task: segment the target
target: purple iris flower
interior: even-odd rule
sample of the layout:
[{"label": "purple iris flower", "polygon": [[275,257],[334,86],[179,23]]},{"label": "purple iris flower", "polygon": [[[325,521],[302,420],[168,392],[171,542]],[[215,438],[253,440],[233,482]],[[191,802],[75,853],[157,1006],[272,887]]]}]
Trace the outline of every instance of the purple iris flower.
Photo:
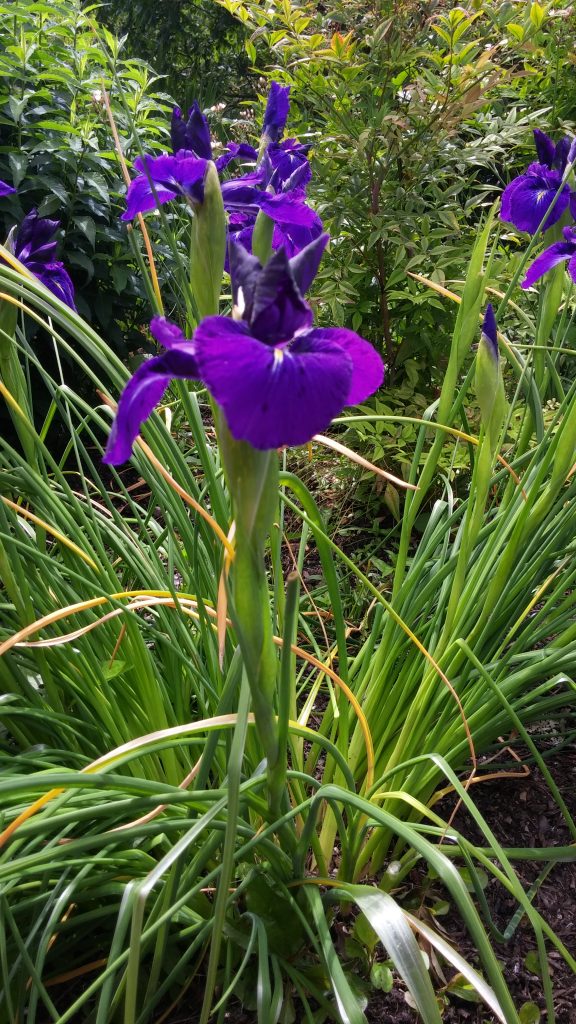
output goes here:
[{"label": "purple iris flower", "polygon": [[[254,227],[259,210],[263,210],[274,222],[272,249],[285,247],[289,256],[293,256],[323,232],[321,219],[306,203],[305,188],[312,175],[307,157],[309,147],[291,139],[280,142],[289,110],[289,89],[272,82],[264,119],[263,138],[266,144],[260,163],[256,149],[246,143],[229,143],[226,151],[215,163],[220,175],[235,159],[253,164],[248,172],[222,182],[223,202],[229,216],[229,235],[250,251]],[[193,203],[202,203],[206,165],[212,154],[208,122],[195,101],[185,121],[180,108],[175,107],[172,115],[171,134],[174,155],[138,158],[134,165],[139,173],[129,187],[127,195],[127,208],[121,219],[127,221],[179,196]]]},{"label": "purple iris flower", "polygon": [[556,242],[543,251],[534,261],[528,269],[525,277],[520,286],[525,289],[529,288],[547,272],[564,260],[568,260],[568,271],[572,279],[576,284],[576,229],[569,227],[563,227],[563,233],[565,241]]},{"label": "purple iris flower", "polygon": [[[519,230],[535,234],[542,220],[561,186],[563,175],[567,165],[571,142],[569,138],[565,136],[557,145],[543,132],[536,128],[534,135],[538,161],[530,165],[525,173],[515,178],[504,190],[501,201],[501,219],[511,223]],[[573,215],[576,215],[576,196],[572,193],[568,184],[564,184],[553,209],[543,224],[544,231],[557,222],[570,204]]]},{"label": "purple iris flower", "polygon": [[328,236],[324,234],[290,260],[283,248],[274,254],[264,267],[241,246],[231,242],[231,270],[234,305],[233,317],[211,316],[200,322],[191,341],[186,339],[178,327],[159,317],[151,322],[151,331],[167,351],[141,365],[123,391],[105,455],[107,463],[118,464],[128,459],[140,426],[162,397],[172,377],[200,378],[223,410],[232,435],[260,450],[303,444],[325,428],[346,405],[362,402],[383,383],[383,362],[371,345],[349,329],[312,327],[312,310],[303,297],[315,277]]},{"label": "purple iris flower", "polygon": [[60,225],[59,221],[39,217],[37,211],[34,210],[27,214],[19,226],[12,229],[7,241],[7,247],[26,268],[31,272],[54,294],[71,308],[75,309],[73,283],[62,262],[56,259],[57,240],[53,237]]},{"label": "purple iris flower", "polygon": [[141,173],[131,182],[126,196],[127,208],[121,218],[126,221],[131,220],[139,213],[147,212],[181,195],[193,203],[202,203],[204,195],[204,179],[208,160],[196,157],[191,151],[181,150],[177,155],[171,156],[166,154],[155,158],[146,157],[136,159],[134,165]]},{"label": "purple iris flower", "polygon": [[0,181],[0,198],[16,192],[16,189],[1,180]]},{"label": "purple iris flower", "polygon": [[289,112],[289,100],[290,86],[284,87],[273,81],[271,84],[264,116],[263,129],[263,134],[271,143],[277,143],[281,138],[285,128]]},{"label": "purple iris flower", "polygon": [[171,128],[171,139],[174,155],[183,150],[191,152],[195,156],[207,160],[212,160],[212,151],[209,124],[195,99],[188,113],[188,119],[185,120],[179,107],[174,107],[172,115]]},{"label": "purple iris flower", "polygon": [[261,209],[274,223],[272,242],[273,251],[284,247],[291,258],[322,234],[323,228],[322,221],[316,212],[307,205],[305,188],[311,176],[310,166],[306,157],[307,147],[301,146],[292,139],[287,142],[268,147],[261,162],[256,169],[242,176],[225,181],[222,186],[224,204],[229,213],[229,237],[242,245],[250,252],[252,247],[252,237],[257,215]]}]

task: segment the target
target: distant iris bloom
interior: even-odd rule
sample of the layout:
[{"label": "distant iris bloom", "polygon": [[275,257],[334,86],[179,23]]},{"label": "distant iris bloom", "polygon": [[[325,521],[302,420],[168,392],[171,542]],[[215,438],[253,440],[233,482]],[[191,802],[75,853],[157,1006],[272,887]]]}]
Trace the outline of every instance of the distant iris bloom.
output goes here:
[{"label": "distant iris bloom", "polygon": [[289,112],[289,98],[290,86],[284,87],[273,81],[271,84],[264,116],[263,129],[263,135],[273,143],[277,143],[283,135]]},{"label": "distant iris bloom", "polygon": [[[280,142],[289,112],[289,89],[272,82],[264,118],[260,161],[255,148],[246,143],[229,142],[225,151],[215,162],[220,175],[236,159],[253,165],[248,172],[222,182],[223,203],[229,215],[229,235],[250,250],[256,217],[261,210],[274,222],[272,249],[284,246],[289,256],[294,255],[322,233],[322,223],[318,215],[306,203],[306,186],[312,175],[307,157],[309,147],[290,139]],[[208,121],[195,100],[185,120],[180,108],[174,107],[171,124],[172,155],[139,158],[134,162],[138,174],[129,187],[126,199],[127,207],[122,219],[127,221],[178,197],[184,197],[192,206],[203,201],[207,161],[213,158]]]},{"label": "distant iris bloom", "polygon": [[290,260],[283,248],[277,251],[264,267],[240,245],[231,242],[231,271],[234,305],[233,317],[215,316],[204,318],[189,341],[176,325],[156,316],[150,330],[166,351],[141,365],[123,390],[104,460],[115,465],[127,460],[141,425],[161,399],[172,378],[190,378],[202,380],[224,412],[232,436],[262,450],[307,443],[315,434],[323,431],[345,406],[362,402],[382,384],[384,372],[382,360],[372,346],[354,332],[341,328],[314,328],[312,311],[304,297],[316,274],[328,236],[322,235]]},{"label": "distant iris bloom", "polygon": [[212,160],[212,149],[209,125],[196,100],[195,99],[188,113],[188,119],[185,120],[179,107],[174,107],[172,115],[171,128],[171,139],[174,155],[183,150],[187,151],[198,158]]},{"label": "distant iris bloom", "polygon": [[543,251],[534,261],[528,269],[525,277],[520,286],[525,289],[530,287],[552,268],[564,261],[568,261],[568,271],[572,279],[576,284],[576,229],[568,226],[563,228],[564,241],[556,242]]},{"label": "distant iris bloom", "polygon": [[536,128],[534,135],[538,161],[530,165],[525,172],[514,179],[504,190],[501,200],[501,219],[512,224],[519,230],[534,235],[560,189],[558,197],[543,226],[544,231],[557,222],[570,204],[573,215],[576,215],[576,197],[566,183],[561,188],[563,176],[568,162],[571,140],[565,136],[557,145],[543,132]]},{"label": "distant iris bloom", "polygon": [[71,308],[75,309],[73,283],[62,262],[56,259],[57,240],[53,239],[60,225],[59,221],[39,217],[38,212],[34,210],[26,215],[21,224],[12,229],[7,241],[7,247],[27,269],[31,272],[54,294]]}]

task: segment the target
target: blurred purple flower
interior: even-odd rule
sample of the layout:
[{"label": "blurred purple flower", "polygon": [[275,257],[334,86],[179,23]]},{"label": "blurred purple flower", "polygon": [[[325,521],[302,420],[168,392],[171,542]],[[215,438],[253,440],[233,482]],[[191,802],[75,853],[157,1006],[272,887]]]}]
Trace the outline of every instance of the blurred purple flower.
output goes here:
[{"label": "blurred purple flower", "polygon": [[73,284],[62,262],[56,259],[57,240],[53,237],[59,228],[61,222],[39,217],[38,212],[34,210],[27,214],[19,226],[12,229],[7,241],[7,247],[27,269],[31,272],[54,294],[71,308],[75,309]]},{"label": "blurred purple flower", "polygon": [[542,130],[536,129],[534,135],[538,161],[530,165],[524,174],[517,176],[504,190],[501,200],[501,219],[512,224],[519,230],[535,234],[539,225],[560,189],[560,193],[553,208],[543,225],[544,231],[558,221],[569,205],[576,216],[576,198],[567,183],[562,186],[562,179],[568,160],[571,142],[566,136],[556,145]]},{"label": "blurred purple flower", "polygon": [[316,274],[328,236],[322,235],[290,261],[284,249],[275,253],[264,267],[238,244],[231,243],[231,270],[234,305],[233,317],[209,316],[198,325],[192,340],[186,340],[178,327],[158,317],[150,324],[153,334],[167,350],[139,367],[122,394],[104,460],[115,465],[127,459],[140,426],[160,399],[173,377],[201,378],[222,408],[232,435],[262,450],[305,443],[328,426],[330,422],[346,405],[360,403],[381,385],[384,372],[382,360],[370,344],[351,331],[340,328],[313,328],[311,309],[304,297]]},{"label": "blurred purple flower", "polygon": [[15,188],[0,180],[0,198],[16,192]]},{"label": "blurred purple flower", "polygon": [[283,135],[289,112],[289,100],[290,86],[284,87],[273,81],[270,87],[264,116],[263,129],[263,136],[273,143],[277,143]]},{"label": "blurred purple flower", "polygon": [[130,184],[126,198],[127,208],[122,216],[122,220],[131,220],[139,213],[145,213],[179,196],[183,196],[193,202],[203,202],[204,181],[207,165],[206,159],[196,157],[191,151],[181,150],[177,155],[171,156],[166,154],[155,158],[146,156],[135,160],[134,166],[140,173]]},{"label": "blurred purple flower", "polygon": [[[226,152],[216,160],[217,171],[222,174],[232,161],[239,160],[252,165],[248,171],[222,182],[223,202],[229,216],[229,236],[251,251],[253,229],[259,211],[263,210],[274,222],[272,245],[274,250],[285,246],[289,257],[294,255],[320,235],[323,229],[321,219],[306,203],[305,187],[312,176],[307,156],[310,147],[291,139],[279,142],[289,111],[289,88],[272,83],[265,114],[263,136],[266,145],[259,163],[257,150],[246,143],[228,142]],[[127,221],[179,196],[183,196],[193,203],[202,202],[206,164],[212,154],[208,123],[195,100],[185,120],[179,107],[173,109],[171,132],[174,155],[138,158],[134,165],[139,173],[129,187],[127,195],[127,208],[121,219]]]},{"label": "blurred purple flower", "polygon": [[180,107],[173,107],[171,126],[171,139],[174,155],[183,150],[187,151],[196,157],[208,160],[212,160],[212,151],[209,124],[195,99],[188,112],[188,118],[185,122]]},{"label": "blurred purple flower", "polygon": [[521,284],[522,289],[531,288],[544,274],[563,261],[568,260],[568,271],[572,279],[576,284],[576,229],[569,227],[563,227],[563,233],[565,241],[556,242],[543,251],[534,261],[528,269],[525,277]]}]

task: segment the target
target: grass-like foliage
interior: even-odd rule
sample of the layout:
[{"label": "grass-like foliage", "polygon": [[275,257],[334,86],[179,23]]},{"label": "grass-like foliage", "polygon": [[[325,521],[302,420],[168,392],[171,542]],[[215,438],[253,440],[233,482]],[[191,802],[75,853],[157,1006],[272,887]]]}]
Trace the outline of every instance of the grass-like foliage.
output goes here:
[{"label": "grass-like foliage", "polygon": [[[535,935],[549,1023],[555,1021],[548,951],[553,948],[574,969],[576,962],[525,892],[514,870],[515,859],[572,860],[574,845],[546,850],[503,849],[473,803],[483,773],[476,758],[511,730],[521,736],[547,779],[574,841],[576,828],[527,727],[568,713],[573,702],[576,631],[573,624],[576,391],[562,360],[571,314],[558,274],[544,288],[537,326],[504,295],[498,312],[500,365],[478,343],[498,231],[491,213],[478,235],[459,302],[442,393],[421,419],[403,508],[392,585],[380,588],[334,543],[310,489],[293,472],[293,453],[282,453],[263,568],[242,554],[243,499],[229,489],[231,455],[217,444],[207,392],[181,382],[147,422],[129,468],[111,469],[100,462],[126,371],[102,336],[15,265],[0,267],[2,303],[19,311],[17,334],[0,333],[0,390],[20,441],[0,440],[0,683],[0,808],[0,1016],[9,1022],[162,1021],[191,988],[201,1019],[222,1021],[231,996],[253,1006],[258,1024],[296,1020],[362,1023],[371,958],[379,940],[426,1024],[438,1024],[445,987],[421,953],[420,938],[450,979],[457,972],[500,1021],[515,1024],[520,1019],[500,967],[506,953],[483,896],[482,872],[510,893]],[[422,917],[405,910],[397,892],[417,862],[436,877],[465,924],[478,957],[474,966]],[[174,251],[172,288],[192,307],[195,298],[181,244],[190,219],[164,212],[153,223],[166,251]],[[267,711],[255,699],[251,631],[264,606],[271,636],[273,687]],[[307,543],[317,549],[332,614],[319,629],[310,614],[315,602],[300,582]],[[473,844],[434,810],[440,793],[454,792],[476,821],[485,841]],[[354,573],[367,598],[360,643],[349,629],[338,583],[341,572]],[[342,951],[330,926],[350,904],[359,910],[356,933],[365,961]],[[468,450],[467,487],[437,467],[448,446]],[[51,400],[46,420],[36,421],[27,382],[33,367]],[[544,358],[517,348],[505,331],[516,315]],[[295,570],[285,578],[285,517],[300,534]],[[67,427],[68,445],[60,457],[50,451],[54,422]],[[68,365],[84,375],[92,401],[69,386]],[[49,373],[43,353],[50,346],[58,372]],[[29,343],[30,327],[41,327],[42,346]],[[254,589],[238,588],[239,565]],[[543,418],[543,403],[553,396],[554,413]]]}]

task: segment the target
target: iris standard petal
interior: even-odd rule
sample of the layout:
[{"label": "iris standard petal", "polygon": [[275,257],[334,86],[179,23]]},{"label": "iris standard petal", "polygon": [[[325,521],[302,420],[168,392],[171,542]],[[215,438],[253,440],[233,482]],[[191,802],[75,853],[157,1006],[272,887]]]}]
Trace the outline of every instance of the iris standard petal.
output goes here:
[{"label": "iris standard petal", "polygon": [[186,125],[180,107],[176,106],[172,110],[170,134],[172,147],[174,154],[181,150],[186,148]]},{"label": "iris standard petal", "polygon": [[278,83],[272,82],[269,92],[264,116],[263,129],[263,135],[267,137],[271,142],[275,143],[279,141],[284,131],[288,116],[290,104],[289,100],[290,86],[283,87]]},{"label": "iris standard petal", "polygon": [[191,150],[198,157],[208,160],[212,160],[212,151],[210,133],[208,122],[198,103],[195,99],[189,111],[188,120],[185,127],[185,148]]},{"label": "iris standard petal", "polygon": [[533,133],[536,151],[539,163],[552,168],[556,151],[556,147],[553,141],[546,133],[539,129],[534,129]]},{"label": "iris standard petal", "polygon": [[304,165],[308,168],[307,173],[307,181],[312,176],[307,157],[311,146],[307,144],[300,144],[296,139],[289,139],[277,144],[271,144],[266,151],[270,167],[270,182],[276,191],[280,191],[296,169]]},{"label": "iris standard petal", "polygon": [[155,407],[161,400],[172,379],[177,378],[192,379],[198,377],[198,366],[190,343],[187,349],[176,347],[146,361],[139,367],[126,385],[120,397],[116,416],[114,420],[103,461],[112,465],[117,465],[127,461],[130,457],[134,441],[139,433],[141,425],[150,415]]},{"label": "iris standard petal", "polygon": [[309,341],[328,342],[332,345],[339,347],[350,360],[352,367],[352,373],[348,391],[344,405],[355,405],[363,401],[372,394],[382,385],[384,377],[384,365],[380,356],[371,344],[352,331],[344,328],[313,328],[301,336]]},{"label": "iris standard petal", "polygon": [[[531,234],[535,234],[542,219],[556,196],[561,183],[561,174],[557,171],[549,170],[541,164],[532,164],[526,174],[520,176],[505,189],[502,198],[501,218],[510,222],[519,230],[526,231]],[[570,190],[568,185],[564,185],[552,211],[546,219],[543,228],[545,230],[557,222],[565,211],[570,201]]]},{"label": "iris standard petal", "polygon": [[253,447],[264,450],[303,444],[325,429],[346,403],[353,371],[351,359],[341,347],[324,338],[314,338],[310,332],[297,338],[289,346],[277,347],[267,345],[250,335],[247,325],[221,317],[209,317],[199,325],[194,336],[199,368],[203,380],[224,411],[231,432],[236,439],[248,441]]},{"label": "iris standard petal", "polygon": [[526,289],[532,286],[546,273],[561,262],[572,258],[576,253],[576,243],[569,241],[566,241],[553,244],[537,257],[528,269],[525,277],[521,284],[522,289]]},{"label": "iris standard petal", "polygon": [[24,218],[18,227],[15,239],[14,252],[17,257],[23,261],[33,258],[41,253],[50,257],[56,250],[57,242],[52,238],[60,226],[60,221],[39,217],[37,210],[31,210]]},{"label": "iris standard petal", "polygon": [[315,240],[290,259],[290,267],[300,293],[303,295],[307,292],[316,276],[324,250],[329,240],[329,233],[323,233]]},{"label": "iris standard petal", "polygon": [[249,322],[251,333],[260,340],[269,344],[275,344],[290,340],[296,332],[310,326],[313,318],[311,309],[301,294],[292,273],[287,255],[284,249],[278,249],[270,258],[255,279]]},{"label": "iris standard petal", "polygon": [[243,245],[230,238],[229,247],[229,271],[231,278],[234,307],[239,309],[241,317],[246,321],[250,321],[252,314],[253,298],[258,278],[262,270],[262,266],[257,258],[249,253]]}]

